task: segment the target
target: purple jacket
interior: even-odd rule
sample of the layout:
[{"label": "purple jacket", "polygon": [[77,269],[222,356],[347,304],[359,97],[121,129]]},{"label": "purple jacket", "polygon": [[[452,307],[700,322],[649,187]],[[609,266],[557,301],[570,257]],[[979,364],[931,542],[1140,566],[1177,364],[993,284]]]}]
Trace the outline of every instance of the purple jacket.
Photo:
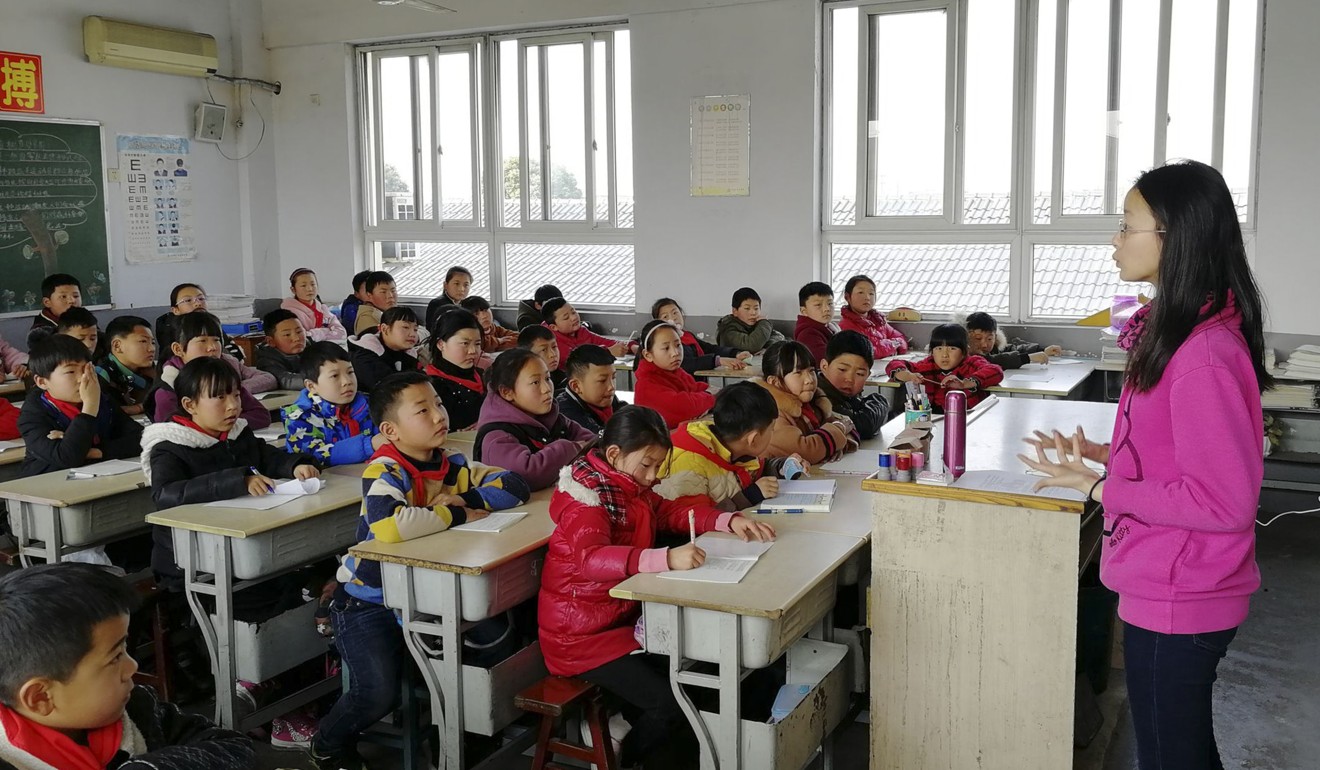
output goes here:
[{"label": "purple jacket", "polygon": [[1142,394],[1125,387],[1120,402],[1103,493],[1106,538],[1101,559],[1102,581],[1120,595],[1119,616],[1137,627],[1166,634],[1207,633],[1237,627],[1247,616],[1250,596],[1261,584],[1255,557],[1255,520],[1263,473],[1261,400],[1253,365],[1242,333],[1240,314],[1232,304],[1197,326],[1172,357],[1156,387]]},{"label": "purple jacket", "polygon": [[[178,398],[173,389],[173,384],[183,366],[182,359],[178,356],[173,356],[164,363],[157,387],[153,388],[154,408],[152,416],[154,422],[168,422],[178,409]],[[267,427],[272,423],[272,418],[269,410],[251,394],[244,384],[240,389],[241,405],[241,416],[246,419],[250,429],[257,430]],[[242,364],[228,355],[221,357],[240,373]]]},{"label": "purple jacket", "polygon": [[13,372],[19,366],[28,363],[28,354],[18,350],[0,336],[0,358],[3,362],[3,370],[0,375]]},{"label": "purple jacket", "polygon": [[[536,416],[526,413],[490,388],[485,399],[477,425],[478,442],[474,452],[474,457],[484,464],[510,470],[522,477],[533,491],[548,488],[555,483],[562,468],[568,465],[579,452],[578,442],[592,440],[596,435],[561,415],[556,404],[547,415]],[[505,430],[485,428],[492,423],[507,423],[528,428],[526,435],[518,436]]]}]

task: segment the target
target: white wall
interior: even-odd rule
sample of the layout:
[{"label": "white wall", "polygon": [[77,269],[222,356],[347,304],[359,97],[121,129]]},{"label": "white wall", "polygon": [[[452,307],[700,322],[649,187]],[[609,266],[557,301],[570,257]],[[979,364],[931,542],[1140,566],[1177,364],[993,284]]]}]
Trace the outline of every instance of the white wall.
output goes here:
[{"label": "white wall", "polygon": [[[229,2],[187,0],[5,0],[0,12],[0,49],[38,54],[43,57],[46,117],[94,120],[102,122],[106,166],[116,167],[115,138],[117,133],[192,135],[193,110],[207,95],[199,79],[93,65],[84,60],[81,18],[94,15],[204,32],[217,38],[222,70],[257,77],[265,77],[265,50],[261,47],[259,0],[233,0]],[[273,178],[260,173],[273,151],[274,126],[268,126],[265,144],[246,164],[224,160],[211,145],[194,144],[192,160],[198,251],[197,261],[159,265],[129,265],[124,261],[123,214],[118,183],[107,183],[108,216],[111,234],[110,275],[113,300],[118,307],[165,305],[170,287],[182,281],[200,282],[212,293],[252,291],[253,261],[274,248],[275,221],[261,212],[273,211]],[[229,155],[252,146],[260,123],[244,100],[248,126],[238,138],[241,146],[228,139],[224,146]],[[212,85],[216,100],[233,103],[228,87]],[[268,119],[271,115],[269,98],[258,92],[256,102]]]}]

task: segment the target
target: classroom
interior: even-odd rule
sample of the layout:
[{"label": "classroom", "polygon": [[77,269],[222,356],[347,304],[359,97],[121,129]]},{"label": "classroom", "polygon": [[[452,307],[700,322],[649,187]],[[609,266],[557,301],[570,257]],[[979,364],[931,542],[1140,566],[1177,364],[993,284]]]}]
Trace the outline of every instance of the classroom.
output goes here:
[{"label": "classroom", "polygon": [[744,768],[1307,768],[1320,751],[1315,580],[1320,578],[1320,279],[1311,232],[1320,201],[1319,2],[1292,0],[5,0],[0,6],[0,716],[0,770],[7,768]]}]

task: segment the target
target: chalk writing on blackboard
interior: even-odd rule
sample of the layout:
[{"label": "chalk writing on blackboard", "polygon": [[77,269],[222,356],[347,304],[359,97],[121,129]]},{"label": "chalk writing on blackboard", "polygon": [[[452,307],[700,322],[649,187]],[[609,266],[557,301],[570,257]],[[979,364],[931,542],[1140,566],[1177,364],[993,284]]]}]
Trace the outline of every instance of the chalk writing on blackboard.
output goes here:
[{"label": "chalk writing on blackboard", "polygon": [[25,259],[42,259],[44,275],[59,272],[57,250],[70,241],[69,228],[88,222],[88,208],[98,204],[100,190],[93,174],[94,167],[88,158],[70,149],[63,139],[49,134],[21,134],[8,128],[0,128],[0,252],[18,248]]}]

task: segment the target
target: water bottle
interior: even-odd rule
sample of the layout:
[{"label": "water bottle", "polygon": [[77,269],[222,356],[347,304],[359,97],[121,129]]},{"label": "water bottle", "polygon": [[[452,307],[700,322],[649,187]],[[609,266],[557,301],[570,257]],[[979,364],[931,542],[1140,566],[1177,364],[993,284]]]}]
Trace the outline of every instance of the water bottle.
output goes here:
[{"label": "water bottle", "polygon": [[965,472],[967,396],[965,392],[954,390],[946,394],[944,408],[945,414],[943,422],[943,450],[945,470],[955,481]]}]

